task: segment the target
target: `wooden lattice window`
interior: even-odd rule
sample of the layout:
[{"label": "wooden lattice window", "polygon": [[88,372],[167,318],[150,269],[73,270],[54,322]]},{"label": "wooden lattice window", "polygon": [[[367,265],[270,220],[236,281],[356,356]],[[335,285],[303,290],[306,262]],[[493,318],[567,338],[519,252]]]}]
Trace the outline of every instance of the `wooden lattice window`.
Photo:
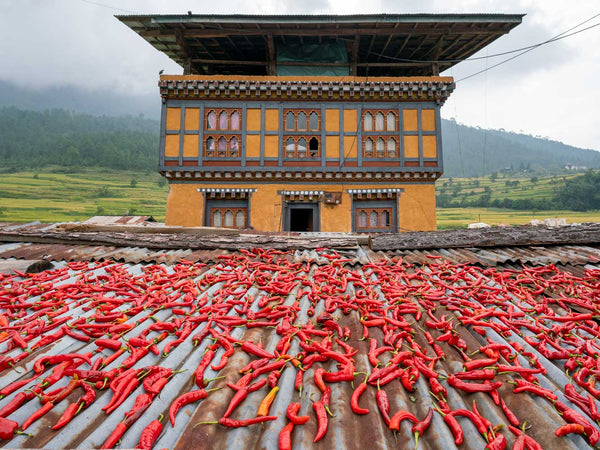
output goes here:
[{"label": "wooden lattice window", "polygon": [[368,136],[363,139],[363,158],[395,158],[398,156],[397,141],[396,137],[386,136],[380,136],[375,135],[371,136]]},{"label": "wooden lattice window", "polygon": [[210,108],[205,110],[205,129],[210,131],[214,130],[227,131],[239,131],[241,128],[241,111],[237,109]]},{"label": "wooden lattice window", "polygon": [[362,117],[362,128],[363,132],[371,133],[384,132],[395,132],[398,128],[398,112],[395,110],[387,110],[384,109],[380,110],[363,110]]},{"label": "wooden lattice window", "polygon": [[320,131],[320,110],[310,110],[294,109],[292,110],[284,110],[284,127],[287,132],[315,132]]},{"label": "wooden lattice window", "polygon": [[[393,232],[396,228],[396,204],[395,193],[394,196],[386,200],[382,199],[361,200],[353,197],[354,230],[357,232]],[[364,199],[364,195],[377,195],[375,194],[362,194]]]},{"label": "wooden lattice window", "polygon": [[285,136],[283,140],[284,146],[284,156],[287,158],[320,158],[320,136]]},{"label": "wooden lattice window", "polygon": [[242,229],[247,227],[247,207],[213,207],[209,209],[210,226],[215,227],[231,228]]},{"label": "wooden lattice window", "polygon": [[204,145],[204,157],[211,158],[240,158],[240,149],[241,135],[210,135],[205,138]]},{"label": "wooden lattice window", "polygon": [[382,207],[370,208],[366,208],[356,208],[356,231],[360,232],[369,231],[393,231],[392,214],[392,207]]}]

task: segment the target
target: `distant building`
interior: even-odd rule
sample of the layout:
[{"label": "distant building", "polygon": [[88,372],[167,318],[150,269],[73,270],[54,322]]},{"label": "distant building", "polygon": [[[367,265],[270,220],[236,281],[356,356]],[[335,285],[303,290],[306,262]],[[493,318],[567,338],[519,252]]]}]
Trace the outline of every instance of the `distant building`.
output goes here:
[{"label": "distant building", "polygon": [[476,14],[438,15],[270,16],[185,15],[117,16],[120,20],[184,68],[184,75],[161,75],[159,83],[162,107],[159,170],[170,182],[166,222],[172,225],[247,228],[263,231],[381,232],[436,229],[434,183],[443,173],[440,108],[455,87],[452,77],[439,77],[439,73],[468,57],[521,23],[522,15]]},{"label": "distant building", "polygon": [[584,171],[588,170],[588,167],[586,166],[578,166],[571,164],[567,164],[566,166],[565,164],[565,169],[568,170],[580,171]]}]

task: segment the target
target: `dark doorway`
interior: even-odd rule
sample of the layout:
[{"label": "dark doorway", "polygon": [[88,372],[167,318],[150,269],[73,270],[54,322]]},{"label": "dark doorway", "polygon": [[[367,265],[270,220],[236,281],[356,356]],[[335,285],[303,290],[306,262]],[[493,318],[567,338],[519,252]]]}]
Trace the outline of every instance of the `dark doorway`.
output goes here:
[{"label": "dark doorway", "polygon": [[290,212],[290,231],[303,232],[308,232],[313,231],[313,208],[299,209],[292,209]]},{"label": "dark doorway", "polygon": [[299,202],[289,202],[285,205],[283,231],[302,232],[316,232],[320,231],[319,204],[317,203]]}]

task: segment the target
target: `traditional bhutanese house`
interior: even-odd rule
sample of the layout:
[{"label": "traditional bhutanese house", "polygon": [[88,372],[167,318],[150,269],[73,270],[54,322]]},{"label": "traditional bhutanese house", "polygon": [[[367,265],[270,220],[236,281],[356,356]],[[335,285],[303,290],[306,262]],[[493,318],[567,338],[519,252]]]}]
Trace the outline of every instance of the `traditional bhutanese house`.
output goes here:
[{"label": "traditional bhutanese house", "polygon": [[422,14],[416,15],[289,16],[189,15],[117,16],[121,21],[184,68],[183,75],[161,75],[159,83],[162,105],[159,172],[170,181],[166,220],[168,225],[250,228],[261,231],[386,232],[435,229],[435,182],[443,173],[440,109],[455,87],[453,78],[439,75],[520,24],[523,15],[475,14],[447,15]]}]

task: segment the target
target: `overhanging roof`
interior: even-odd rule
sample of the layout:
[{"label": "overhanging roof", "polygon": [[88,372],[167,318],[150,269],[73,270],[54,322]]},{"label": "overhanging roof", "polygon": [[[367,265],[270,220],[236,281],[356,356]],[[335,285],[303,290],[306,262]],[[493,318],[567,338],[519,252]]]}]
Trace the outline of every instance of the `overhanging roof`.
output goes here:
[{"label": "overhanging roof", "polygon": [[189,14],[185,15],[121,15],[116,17],[159,50],[184,67],[186,73],[219,74],[274,75],[276,46],[292,44],[319,44],[331,42],[343,42],[347,46],[352,74],[360,76],[429,76],[449,68],[472,55],[522,22],[523,14],[389,14],[367,15],[200,15]]}]

